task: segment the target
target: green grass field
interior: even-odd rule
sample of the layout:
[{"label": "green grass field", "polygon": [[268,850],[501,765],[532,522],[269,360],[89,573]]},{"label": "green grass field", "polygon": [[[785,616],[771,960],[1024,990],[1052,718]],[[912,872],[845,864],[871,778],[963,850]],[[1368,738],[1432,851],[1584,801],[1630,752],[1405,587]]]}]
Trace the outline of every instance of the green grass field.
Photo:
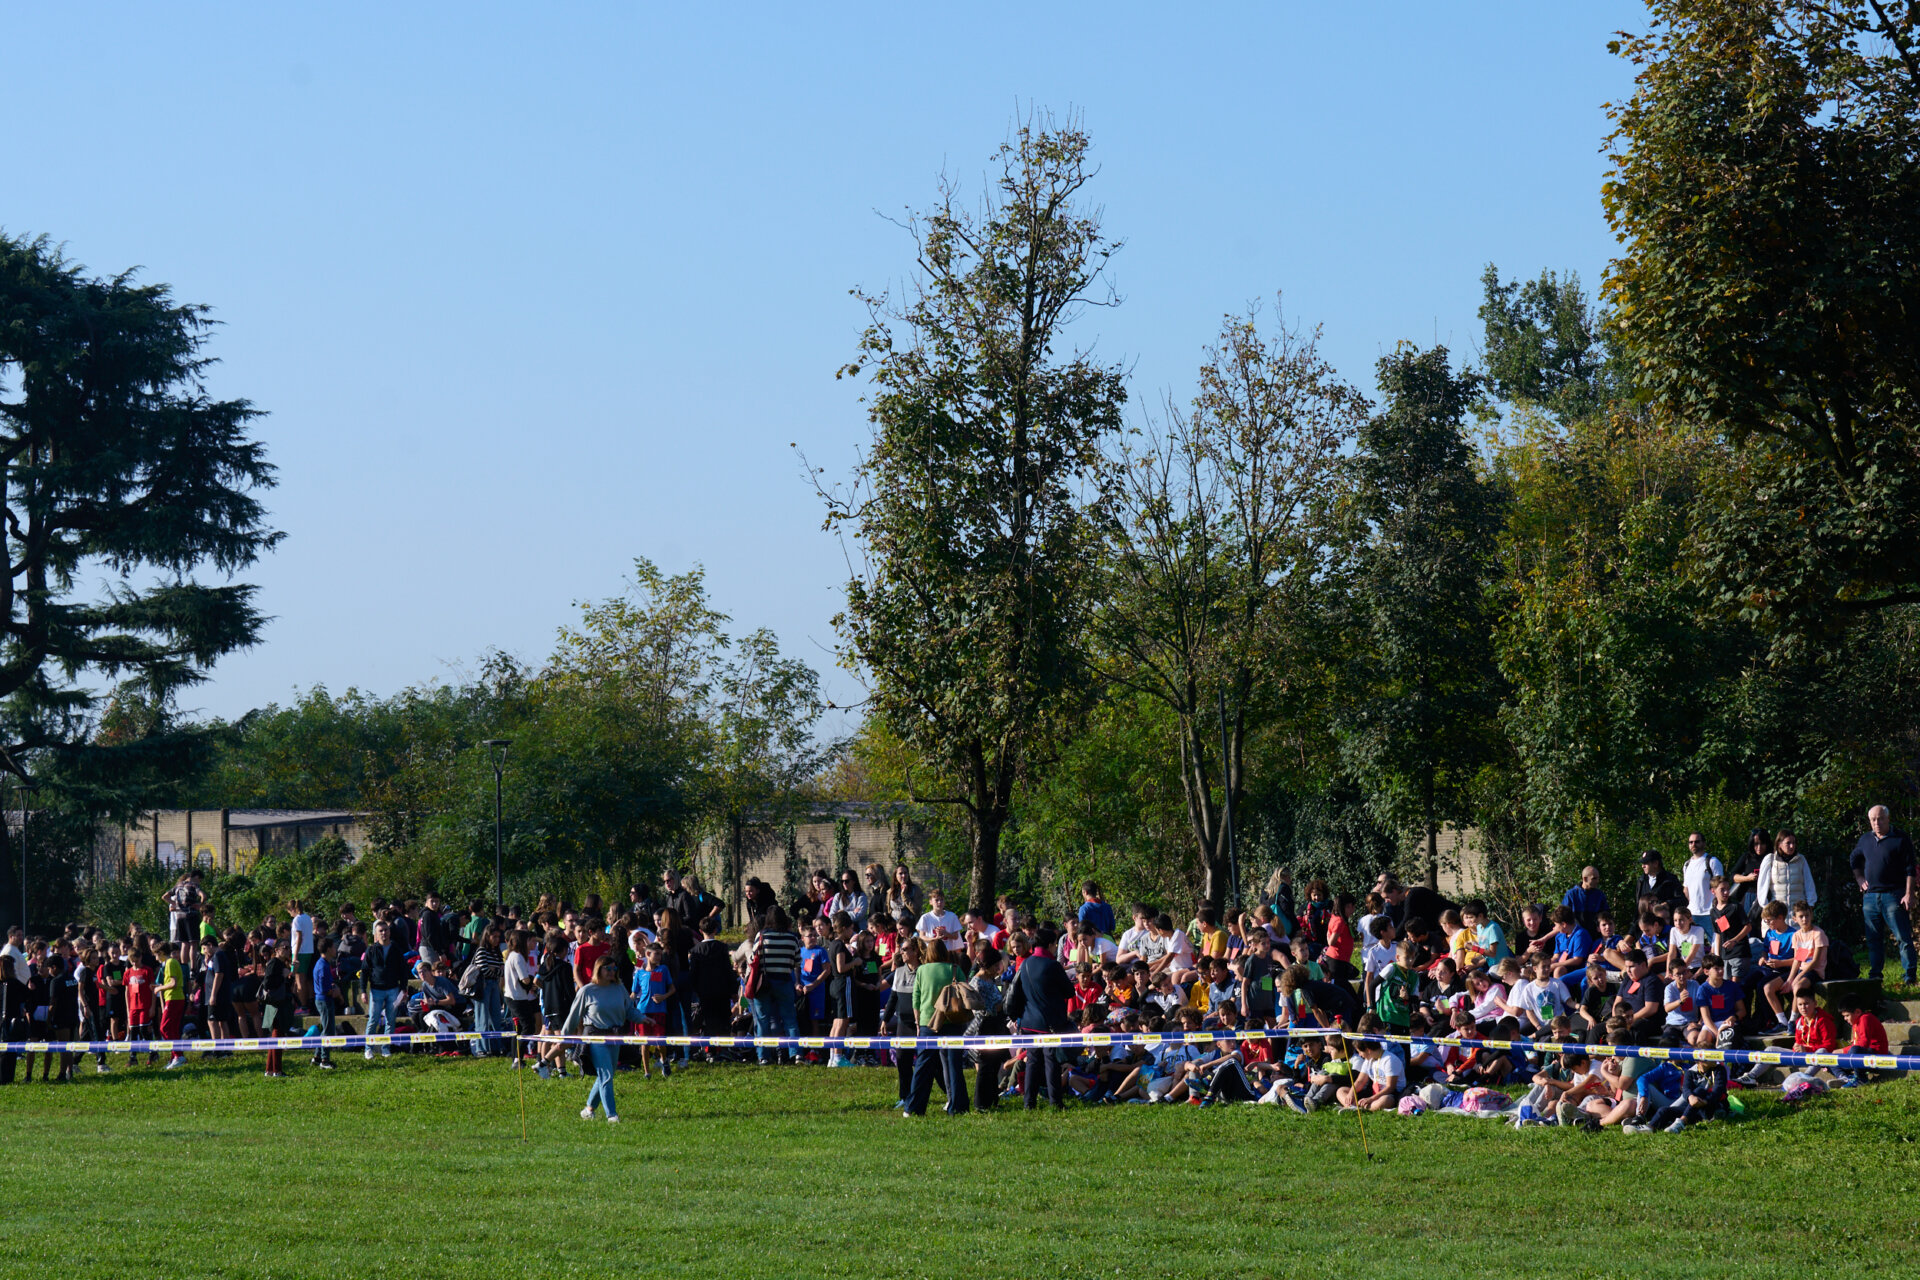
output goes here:
[{"label": "green grass field", "polygon": [[1920,1275],[1920,1079],[1835,1094],[1796,1114],[1764,1101],[1747,1120],[1672,1137],[1509,1129],[1490,1120],[1380,1117],[1368,1123],[1369,1163],[1354,1116],[1297,1117],[1277,1107],[1127,1107],[899,1119],[889,1070],[694,1068],[665,1083],[620,1075],[621,1126],[581,1121],[582,1082],[526,1080],[529,1140],[522,1142],[515,1077],[499,1063],[415,1058],[370,1065],[351,1055],[328,1075],[289,1054],[291,1080],[264,1081],[256,1059],[83,1075],[75,1085],[0,1088],[0,1275],[73,1277],[650,1276],[1197,1276],[1376,1277]]}]

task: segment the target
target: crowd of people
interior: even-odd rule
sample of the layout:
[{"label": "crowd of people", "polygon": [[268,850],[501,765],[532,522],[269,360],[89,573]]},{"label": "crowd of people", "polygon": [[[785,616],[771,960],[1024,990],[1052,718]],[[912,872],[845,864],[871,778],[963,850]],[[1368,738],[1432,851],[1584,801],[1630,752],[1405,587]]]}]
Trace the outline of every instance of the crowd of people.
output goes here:
[{"label": "crowd of people", "polygon": [[[1590,1055],[1581,1044],[1733,1047],[1749,1035],[1790,1035],[1796,1051],[1887,1053],[1886,1030],[1862,1000],[1821,1001],[1822,986],[1851,965],[1814,920],[1815,883],[1791,833],[1758,833],[1730,868],[1695,834],[1677,875],[1654,850],[1618,906],[1589,867],[1556,905],[1529,904],[1509,928],[1480,899],[1456,902],[1383,874],[1363,897],[1277,873],[1252,911],[1196,909],[1186,921],[1139,902],[1122,921],[1097,882],[1086,882],[1071,916],[1045,920],[1007,898],[955,912],[939,888],[921,889],[905,866],[815,873],[786,901],[757,879],[744,886],[745,940],[722,940],[723,903],[673,870],[621,903],[537,901],[530,910],[449,904],[436,895],[316,916],[297,900],[251,929],[215,928],[198,872],[187,872],[167,895],[168,937],[70,927],[59,938],[27,941],[16,929],[0,953],[7,1039],[113,1041],[330,1033],[342,1012],[364,1013],[369,1036],[409,1029],[518,1032],[510,1046],[485,1037],[456,1052],[505,1053],[549,1078],[577,1066],[593,1079],[583,1116],[618,1120],[613,1080],[623,1067],[666,1074],[690,1059],[893,1066],[903,1115],[924,1116],[937,1089],[949,1114],[1001,1104],[1263,1102],[1300,1111],[1440,1108],[1520,1095],[1523,1115],[1549,1124],[1676,1130],[1721,1114],[1732,1089],[1759,1083],[1764,1067],[1735,1078],[1724,1064]],[[1912,981],[1913,846],[1876,807],[1849,863],[1863,895],[1870,961],[1878,978],[1888,932]],[[1206,1031],[1210,1040],[1024,1050],[777,1045],[631,1046],[613,1036],[854,1037]],[[1560,1042],[1565,1051],[1400,1043],[1407,1035]],[[42,1080],[71,1081],[83,1055],[46,1053]],[[0,1084],[16,1077],[15,1055],[5,1054]],[[316,1046],[311,1065],[331,1069],[330,1051]],[[284,1074],[280,1052],[271,1051],[265,1075]]]}]

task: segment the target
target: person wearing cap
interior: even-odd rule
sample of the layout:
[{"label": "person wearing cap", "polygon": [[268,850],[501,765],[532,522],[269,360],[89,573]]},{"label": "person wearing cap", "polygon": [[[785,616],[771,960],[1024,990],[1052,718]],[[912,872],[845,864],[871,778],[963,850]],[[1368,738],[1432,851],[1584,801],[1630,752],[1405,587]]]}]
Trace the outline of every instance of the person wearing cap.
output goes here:
[{"label": "person wearing cap", "polygon": [[1642,874],[1635,883],[1633,896],[1636,903],[1647,898],[1670,905],[1677,905],[1685,900],[1685,892],[1678,878],[1664,868],[1663,858],[1656,850],[1648,849],[1641,856]]}]

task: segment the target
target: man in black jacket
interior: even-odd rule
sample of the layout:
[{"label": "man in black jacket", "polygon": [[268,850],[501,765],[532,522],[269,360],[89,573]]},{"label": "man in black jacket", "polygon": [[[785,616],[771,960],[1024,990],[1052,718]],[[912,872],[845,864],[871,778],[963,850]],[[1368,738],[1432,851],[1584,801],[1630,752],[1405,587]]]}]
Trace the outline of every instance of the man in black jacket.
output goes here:
[{"label": "man in black jacket", "polygon": [[[1031,946],[1023,935],[1014,940],[1015,955],[1021,958],[1011,1001],[1018,1009],[1016,1034],[1071,1033],[1074,1028],[1067,1006],[1073,992],[1071,980],[1051,952],[1059,939],[1051,929],[1041,929]],[[1037,1106],[1041,1070],[1045,1070],[1045,1086],[1049,1102],[1056,1108],[1064,1107],[1064,1056],[1059,1049],[1029,1048],[1022,1088],[1025,1107],[1030,1110]]]},{"label": "man in black jacket", "polygon": [[1678,878],[1664,868],[1663,859],[1657,851],[1649,849],[1641,855],[1642,874],[1635,882],[1634,890],[1635,912],[1639,910],[1638,904],[1641,899],[1651,897],[1654,901],[1676,906],[1685,900],[1685,891]]}]

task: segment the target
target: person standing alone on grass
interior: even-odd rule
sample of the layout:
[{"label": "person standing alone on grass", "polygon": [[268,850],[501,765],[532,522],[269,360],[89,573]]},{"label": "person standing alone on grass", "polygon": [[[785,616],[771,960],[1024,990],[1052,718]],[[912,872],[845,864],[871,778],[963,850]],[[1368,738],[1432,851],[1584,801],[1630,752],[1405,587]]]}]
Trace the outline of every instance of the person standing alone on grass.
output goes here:
[{"label": "person standing alone on grass", "polygon": [[1907,833],[1892,826],[1888,808],[1877,804],[1868,811],[1870,830],[1859,838],[1850,856],[1850,868],[1863,896],[1863,914],[1872,980],[1882,979],[1885,961],[1885,932],[1891,932],[1898,947],[1905,982],[1916,982],[1916,955],[1911,933],[1911,913],[1916,874],[1915,851]]},{"label": "person standing alone on grass", "polygon": [[589,1120],[595,1118],[596,1107],[603,1109],[608,1123],[618,1123],[613,1086],[618,1047],[604,1042],[604,1037],[620,1033],[628,1023],[630,1003],[627,993],[619,987],[617,966],[610,956],[602,956],[596,961],[590,982],[579,989],[560,1029],[562,1035],[594,1037],[586,1046],[587,1065],[593,1070],[595,1079],[580,1117]]}]

